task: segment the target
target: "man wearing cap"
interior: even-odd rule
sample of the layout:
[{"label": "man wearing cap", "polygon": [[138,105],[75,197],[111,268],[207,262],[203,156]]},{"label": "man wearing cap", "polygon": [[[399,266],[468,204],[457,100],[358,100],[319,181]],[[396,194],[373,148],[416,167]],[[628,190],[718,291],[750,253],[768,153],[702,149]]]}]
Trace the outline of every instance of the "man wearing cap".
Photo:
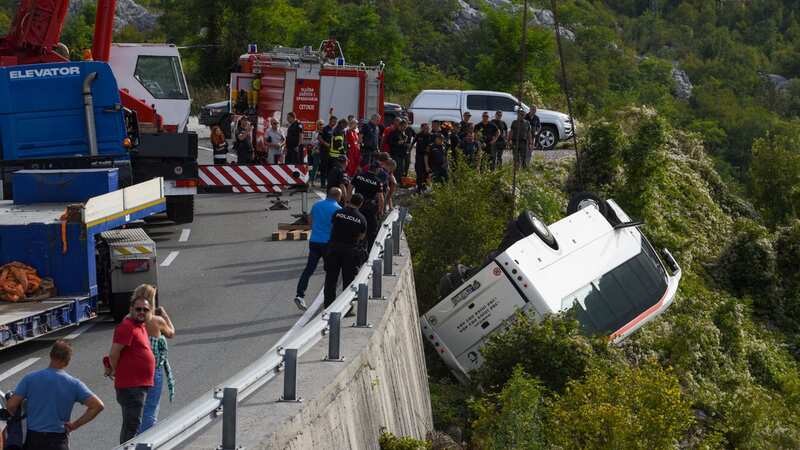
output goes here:
[{"label": "man wearing cap", "polygon": [[370,165],[368,171],[359,173],[352,181],[353,191],[364,196],[364,201],[362,205],[359,209],[366,219],[367,223],[367,237],[370,249],[378,230],[378,215],[384,210],[384,185],[379,178],[378,174],[381,169],[381,164],[377,161],[373,161]]},{"label": "man wearing cap", "polygon": [[495,158],[495,154],[493,150],[498,137],[499,137],[500,131],[495,124],[490,121],[488,112],[482,112],[482,121],[475,126],[474,130],[478,135],[480,140],[483,145],[484,151],[491,156],[491,168],[495,169],[497,165]]},{"label": "man wearing cap", "polygon": [[463,140],[464,135],[469,131],[470,131],[474,128],[474,124],[471,121],[471,114],[468,110],[463,113],[463,120],[459,124],[459,137]]}]

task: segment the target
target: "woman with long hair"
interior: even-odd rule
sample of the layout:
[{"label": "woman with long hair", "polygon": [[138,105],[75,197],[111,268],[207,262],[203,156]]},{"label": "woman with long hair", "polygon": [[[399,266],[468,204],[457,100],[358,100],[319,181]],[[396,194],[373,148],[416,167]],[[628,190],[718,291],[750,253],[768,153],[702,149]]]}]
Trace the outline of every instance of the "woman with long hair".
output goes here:
[{"label": "woman with long hair", "polygon": [[220,127],[215,125],[212,129],[210,139],[213,151],[213,159],[215,165],[227,164],[228,143]]},{"label": "woman with long hair", "polygon": [[[157,421],[160,402],[164,381],[166,381],[170,402],[174,396],[175,382],[168,358],[168,347],[166,339],[174,337],[176,333],[170,318],[162,306],[154,308],[154,313],[150,315],[145,324],[156,363],[153,386],[148,390],[144,406],[140,428],[137,433],[142,433],[154,425]],[[136,288],[132,296],[133,299],[142,298],[147,299],[151,305],[155,305],[156,289],[153,285],[143,284]]]}]

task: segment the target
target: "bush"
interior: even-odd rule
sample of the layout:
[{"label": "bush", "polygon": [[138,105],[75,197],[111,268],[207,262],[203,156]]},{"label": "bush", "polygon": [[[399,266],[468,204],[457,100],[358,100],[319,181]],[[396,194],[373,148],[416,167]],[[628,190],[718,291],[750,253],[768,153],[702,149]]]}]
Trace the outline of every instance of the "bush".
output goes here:
[{"label": "bush", "polygon": [[593,338],[581,334],[579,323],[571,316],[549,316],[538,322],[519,312],[514,321],[505,331],[491,335],[481,351],[485,361],[483,366],[475,372],[474,380],[490,391],[499,391],[513,375],[515,367],[519,366],[527,373],[541,380],[542,384],[549,389],[560,392],[570,380],[581,378],[590,366],[614,355],[614,349],[609,347],[605,338]]},{"label": "bush", "polygon": [[591,370],[585,379],[571,381],[563,395],[553,400],[547,425],[549,443],[555,448],[576,449],[667,449],[676,447],[693,421],[689,402],[683,397],[678,379],[671,372],[655,364],[647,364],[639,368],[626,368],[615,374],[601,370]]},{"label": "bush", "polygon": [[431,450],[432,446],[430,442],[416,439],[409,437],[397,437],[391,433],[387,432],[383,432],[379,439],[379,448],[382,450]]},{"label": "bush", "polygon": [[418,201],[412,211],[413,220],[407,229],[409,245],[413,250],[412,254],[420,311],[424,312],[438,302],[437,286],[440,277],[456,264],[477,265],[498,245],[507,221],[511,215],[510,190],[498,192],[498,186],[503,186],[503,173],[499,171],[480,174],[462,164],[451,175],[452,181],[437,186],[425,201]]},{"label": "bush", "polygon": [[479,448],[489,450],[523,449],[534,450],[546,448],[543,440],[545,412],[544,395],[546,390],[539,381],[526,375],[520,366],[516,366],[508,382],[499,394],[485,397],[470,406],[477,418],[472,422],[473,438],[472,443]]},{"label": "bush", "polygon": [[734,294],[739,296],[748,295],[763,298],[769,296],[774,289],[776,278],[776,255],[766,229],[752,221],[740,220],[734,224],[735,233],[732,239],[725,248],[719,262],[726,284]]}]

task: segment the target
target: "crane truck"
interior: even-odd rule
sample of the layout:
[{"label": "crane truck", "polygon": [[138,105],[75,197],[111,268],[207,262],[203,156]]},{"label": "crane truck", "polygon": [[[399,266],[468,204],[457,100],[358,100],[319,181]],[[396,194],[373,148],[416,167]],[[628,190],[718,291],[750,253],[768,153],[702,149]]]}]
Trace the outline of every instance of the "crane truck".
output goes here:
[{"label": "crane truck", "polygon": [[112,67],[107,63],[114,1],[100,0],[95,37],[95,61],[67,61],[57,41],[66,12],[66,2],[53,0],[23,0],[9,35],[0,40],[0,141],[3,198],[0,202],[0,277],[4,278],[10,273],[1,268],[26,266],[48,281],[49,289],[34,296],[3,295],[8,301],[0,301],[0,350],[85,322],[107,309],[117,321],[127,313],[130,294],[139,283],[157,284],[156,246],[143,230],[129,225],[150,215],[170,211],[169,182],[196,178],[196,135],[165,129],[163,118],[155,109],[120,89]]},{"label": "crane truck", "polygon": [[[128,147],[118,147],[115,154],[91,155],[89,145],[76,145],[76,139],[66,139],[58,143],[31,139],[14,148],[4,144],[0,164],[0,177],[2,181],[2,199],[13,198],[14,172],[25,169],[70,169],[106,166],[119,168],[121,185],[128,185],[160,177],[164,179],[167,217],[181,223],[194,221],[194,201],[198,180],[197,158],[198,144],[196,134],[186,131],[190,100],[177,48],[173,45],[159,44],[112,44],[113,23],[117,0],[98,0],[91,56],[93,60],[109,63],[118,85],[120,101],[110,107],[124,111],[129,129],[138,131],[130,134]],[[0,39],[0,66],[12,69],[8,74],[20,74],[24,77],[33,77],[46,71],[69,67],[69,50],[59,40],[70,0],[22,0],[19,5],[9,33]],[[60,112],[53,110],[53,120],[48,126],[67,127],[56,119]],[[52,63],[56,66],[27,67]]]}]

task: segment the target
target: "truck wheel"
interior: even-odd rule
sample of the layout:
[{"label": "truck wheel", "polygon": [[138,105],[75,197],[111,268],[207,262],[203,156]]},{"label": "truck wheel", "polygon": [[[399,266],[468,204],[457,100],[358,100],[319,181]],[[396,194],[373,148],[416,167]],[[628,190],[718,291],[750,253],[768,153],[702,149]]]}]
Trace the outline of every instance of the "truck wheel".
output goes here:
[{"label": "truck wheel", "polygon": [[567,215],[571,215],[580,210],[590,206],[595,206],[608,221],[612,226],[620,223],[620,221],[612,210],[603,199],[595,194],[587,192],[580,192],[573,195],[567,207]]},{"label": "truck wheel", "polygon": [[553,125],[543,125],[538,137],[538,141],[539,147],[543,150],[551,150],[555,148],[559,141],[559,136],[558,129]]},{"label": "truck wheel", "polygon": [[438,288],[438,292],[441,300],[446,297],[462,284],[471,276],[471,268],[458,264],[449,272],[443,276],[440,280]]},{"label": "truck wheel", "polygon": [[178,196],[166,196],[166,211],[168,219],[180,224],[193,222],[194,214],[194,195],[182,195]]},{"label": "truck wheel", "polygon": [[130,311],[130,295],[126,293],[116,293],[111,295],[110,309],[111,315],[115,323],[120,323]]},{"label": "truck wheel", "polygon": [[587,192],[579,192],[571,197],[570,201],[567,208],[567,215],[571,215],[580,210],[590,206],[594,206],[605,216],[607,207],[606,203],[601,198],[595,194]]},{"label": "truck wheel", "polygon": [[535,234],[550,247],[556,250],[559,248],[557,241],[545,223],[543,222],[530,211],[526,210],[521,213],[515,222],[517,226],[524,236],[530,236],[531,234]]}]

